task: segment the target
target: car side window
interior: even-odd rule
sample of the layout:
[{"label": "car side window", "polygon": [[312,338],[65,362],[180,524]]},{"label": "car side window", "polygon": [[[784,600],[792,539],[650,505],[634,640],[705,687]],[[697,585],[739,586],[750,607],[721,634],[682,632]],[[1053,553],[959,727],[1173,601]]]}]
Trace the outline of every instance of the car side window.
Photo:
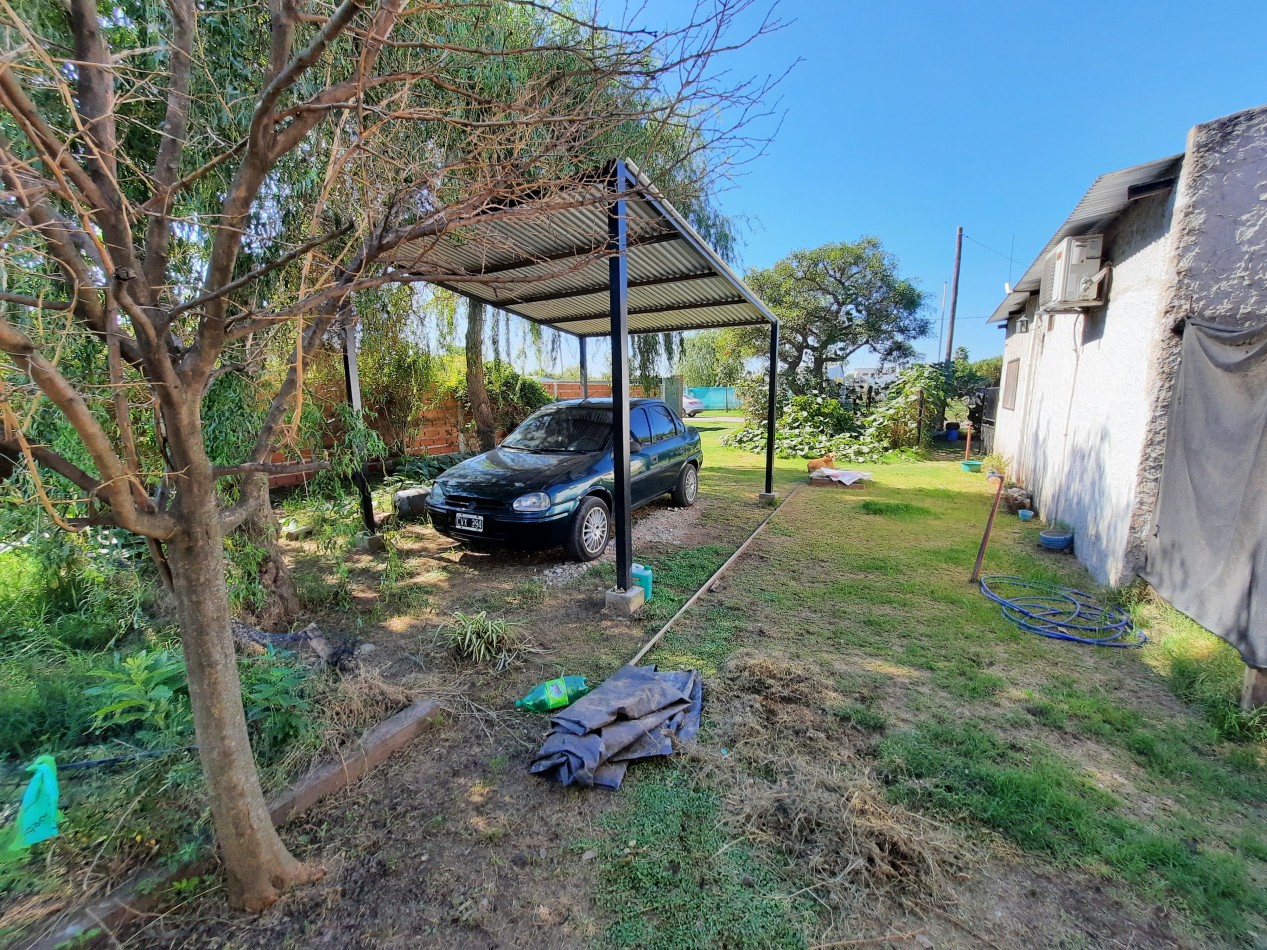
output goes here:
[{"label": "car side window", "polygon": [[651,427],[645,409],[638,407],[631,410],[630,415],[630,429],[631,437],[641,443],[646,444],[652,441]]},{"label": "car side window", "polygon": [[660,441],[675,437],[676,431],[671,413],[668,409],[662,406],[653,405],[648,408],[648,413],[650,417],[653,441]]}]

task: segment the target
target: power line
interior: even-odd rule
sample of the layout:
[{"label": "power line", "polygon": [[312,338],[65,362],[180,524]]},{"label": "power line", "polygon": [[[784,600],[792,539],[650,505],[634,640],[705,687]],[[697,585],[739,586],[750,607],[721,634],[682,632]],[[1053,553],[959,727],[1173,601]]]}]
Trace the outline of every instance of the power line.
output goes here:
[{"label": "power line", "polygon": [[995,249],[977,240],[969,235],[965,234],[965,238],[970,241],[986,250],[999,256],[1013,264],[1021,265],[1021,262],[1016,260],[1010,255]]}]

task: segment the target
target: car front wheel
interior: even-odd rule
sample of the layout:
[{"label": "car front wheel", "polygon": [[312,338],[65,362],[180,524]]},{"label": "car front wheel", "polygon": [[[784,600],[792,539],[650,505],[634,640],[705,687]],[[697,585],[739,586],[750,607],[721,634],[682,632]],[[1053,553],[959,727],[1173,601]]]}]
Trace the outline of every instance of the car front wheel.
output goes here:
[{"label": "car front wheel", "polygon": [[600,498],[590,496],[582,499],[573,517],[565,549],[569,557],[575,561],[586,562],[594,560],[602,554],[608,543],[610,528],[610,521],[608,508]]},{"label": "car front wheel", "polygon": [[682,468],[672,495],[672,502],[679,507],[689,507],[695,503],[698,492],[698,472],[694,464],[688,462]]}]

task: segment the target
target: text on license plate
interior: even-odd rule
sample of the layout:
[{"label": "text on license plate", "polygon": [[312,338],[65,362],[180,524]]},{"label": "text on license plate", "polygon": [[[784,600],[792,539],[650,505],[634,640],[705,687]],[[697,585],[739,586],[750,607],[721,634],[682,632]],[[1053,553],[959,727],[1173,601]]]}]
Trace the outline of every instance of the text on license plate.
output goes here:
[{"label": "text on license plate", "polygon": [[484,529],[484,517],[481,515],[458,513],[455,516],[455,527],[458,529],[477,532],[482,532]]}]

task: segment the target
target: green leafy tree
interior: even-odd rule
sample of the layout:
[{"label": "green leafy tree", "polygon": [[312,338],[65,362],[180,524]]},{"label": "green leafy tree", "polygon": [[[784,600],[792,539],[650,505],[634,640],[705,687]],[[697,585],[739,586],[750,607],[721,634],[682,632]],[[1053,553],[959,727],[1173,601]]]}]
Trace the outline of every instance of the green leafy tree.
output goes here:
[{"label": "green leafy tree", "polygon": [[677,371],[683,378],[684,385],[688,387],[727,387],[736,386],[745,373],[741,344],[733,332],[722,330],[705,330],[684,337],[678,359]]},{"label": "green leafy tree", "polygon": [[[796,393],[824,387],[828,365],[844,362],[862,349],[871,349],[884,365],[902,365],[915,357],[914,341],[927,334],[932,324],[924,314],[928,297],[899,273],[900,262],[873,236],[858,241],[827,244],[810,250],[796,250],[770,268],[748,272],[747,281],[780,318],[780,369]],[[749,329],[744,336],[747,353],[757,356],[767,351],[765,331]]]}]

